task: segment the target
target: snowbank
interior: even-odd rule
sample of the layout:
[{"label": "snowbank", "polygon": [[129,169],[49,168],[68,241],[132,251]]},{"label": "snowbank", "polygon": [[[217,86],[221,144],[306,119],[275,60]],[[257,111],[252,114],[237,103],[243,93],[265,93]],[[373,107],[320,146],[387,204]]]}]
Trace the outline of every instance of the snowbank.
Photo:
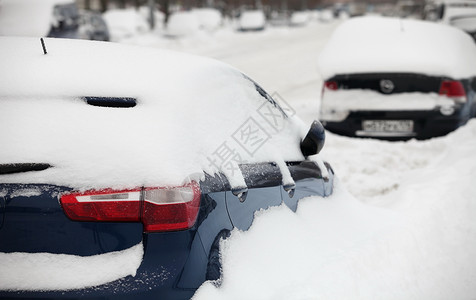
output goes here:
[{"label": "snowbank", "polygon": [[[203,284],[193,299],[358,299],[473,299],[476,292],[476,270],[473,257],[476,252],[476,220],[473,215],[476,210],[476,191],[473,187],[472,178],[476,171],[476,160],[472,159],[476,150],[476,119],[448,136],[423,142],[412,141],[395,143],[380,141],[347,138],[330,135],[324,151],[342,181],[337,181],[333,196],[326,198],[308,198],[300,201],[296,215],[284,206],[276,207],[260,213],[248,232],[233,231],[230,239],[223,243],[223,282],[219,288],[208,282]],[[363,189],[375,190],[369,201],[375,205],[364,204],[348,193],[343,184],[351,186],[351,192],[359,197],[366,195]],[[389,190],[384,183],[391,179],[395,181]]]},{"label": "snowbank", "polygon": [[476,46],[470,36],[456,28],[445,25],[413,20],[375,17],[360,17],[349,20],[338,27],[319,56],[318,67],[323,78],[327,79],[337,74],[391,72],[419,73],[438,76],[446,76],[457,79],[470,77],[476,75]]},{"label": "snowbank", "polygon": [[243,30],[253,30],[264,29],[264,28],[266,24],[266,18],[262,10],[253,10],[251,11],[245,11],[241,13],[239,20],[239,28]]},{"label": "snowbank", "polygon": [[[0,151],[0,163],[42,162],[55,166],[44,171],[1,176],[1,182],[46,183],[65,185],[81,189],[108,187],[131,187],[181,184],[188,175],[206,171],[211,174],[229,166],[216,157],[221,150],[232,149],[235,160],[245,162],[268,161],[293,161],[303,159],[299,146],[300,139],[308,132],[300,120],[294,117],[277,119],[278,126],[264,116],[267,111],[283,116],[277,109],[258,93],[253,83],[236,70],[220,62],[179,53],[107,43],[51,39],[46,39],[47,55],[43,55],[39,41],[35,39],[5,39],[0,39],[0,46],[3,54],[0,59],[4,72],[0,72],[0,86],[4,87],[0,96],[0,137],[2,144]],[[139,105],[133,108],[107,108],[87,105],[80,96],[135,97]],[[246,132],[257,130],[256,123],[261,127],[258,136],[247,137]]]},{"label": "snowbank", "polygon": [[0,290],[25,290],[29,291],[38,290],[64,290],[77,289],[100,285],[131,275],[134,276],[141,263],[143,254],[143,245],[139,244],[126,250],[85,257],[72,255],[44,253],[0,253]]}]

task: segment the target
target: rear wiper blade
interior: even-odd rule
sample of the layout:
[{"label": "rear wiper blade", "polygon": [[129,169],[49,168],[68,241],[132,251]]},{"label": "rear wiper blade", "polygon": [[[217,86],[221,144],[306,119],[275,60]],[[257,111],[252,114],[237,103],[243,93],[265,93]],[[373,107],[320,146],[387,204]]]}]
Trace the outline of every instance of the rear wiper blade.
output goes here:
[{"label": "rear wiper blade", "polygon": [[51,167],[51,165],[44,163],[12,163],[10,164],[0,164],[0,175],[9,174],[19,173],[33,171],[41,171],[47,169]]}]

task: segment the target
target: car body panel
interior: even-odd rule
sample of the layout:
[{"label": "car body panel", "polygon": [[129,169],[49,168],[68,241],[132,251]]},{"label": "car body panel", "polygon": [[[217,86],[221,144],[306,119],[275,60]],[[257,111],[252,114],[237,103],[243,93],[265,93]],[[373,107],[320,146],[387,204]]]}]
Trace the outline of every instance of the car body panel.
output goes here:
[{"label": "car body panel", "polygon": [[[313,195],[327,195],[330,191],[325,188],[326,184],[322,178],[321,172],[315,163],[311,162],[289,163],[291,173],[296,180],[295,194],[292,198],[284,191],[276,173],[273,182],[277,182],[277,186],[271,186],[269,181],[254,181],[256,188],[250,187],[248,198],[242,204],[231,192],[225,178],[221,175],[207,176],[201,185],[202,191],[207,192],[202,197],[199,215],[193,228],[176,232],[154,233],[145,233],[141,235],[144,251],[142,262],[135,276],[129,276],[113,282],[95,287],[65,291],[25,291],[21,292],[9,291],[0,291],[0,299],[7,299],[19,297],[50,299],[73,299],[77,298],[86,299],[123,299],[136,297],[140,299],[152,299],[158,295],[163,295],[165,299],[183,299],[190,298],[194,292],[206,278],[207,266],[211,248],[217,237],[221,237],[221,231],[231,231],[234,227],[245,230],[251,225],[254,212],[260,209],[275,205],[280,205],[282,201],[295,210],[299,199]],[[241,169],[246,170],[278,170],[275,164],[246,165]],[[67,220],[72,223],[96,224],[87,222],[75,222]],[[105,223],[109,225],[118,225],[115,223]],[[242,214],[240,210],[247,212]]]},{"label": "car body panel", "polygon": [[0,243],[0,252],[24,252],[35,253],[42,252],[68,254],[88,256],[127,249],[141,242],[143,229],[141,223],[110,223],[88,222],[75,222],[68,219],[60,205],[58,196],[70,190],[69,188],[47,185],[28,185],[0,184],[0,189],[5,195],[6,202],[4,227],[0,231],[0,240],[9,242]]}]

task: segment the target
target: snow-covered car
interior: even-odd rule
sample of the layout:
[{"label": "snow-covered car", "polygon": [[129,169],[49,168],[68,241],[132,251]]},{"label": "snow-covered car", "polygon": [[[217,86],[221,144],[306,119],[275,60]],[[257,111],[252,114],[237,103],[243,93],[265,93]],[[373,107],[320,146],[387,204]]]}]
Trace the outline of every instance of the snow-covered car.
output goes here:
[{"label": "snow-covered car", "polygon": [[83,39],[103,41],[109,41],[110,39],[109,31],[106,23],[102,17],[100,13],[89,11],[81,10],[79,14],[80,18],[79,37]]},{"label": "snow-covered car", "polygon": [[309,130],[292,112],[288,106],[279,104],[256,83],[236,69],[215,60],[169,51],[118,44],[78,40],[44,39],[44,47],[38,39],[2,37],[0,41],[0,81],[2,85],[0,96],[0,268],[0,298],[85,299],[189,299],[202,282],[221,278],[220,241],[234,229],[246,230],[251,226],[255,211],[284,203],[296,211],[299,199],[312,195],[326,196],[332,194],[333,176],[331,168],[316,155],[324,144],[324,128],[316,120]]},{"label": "snow-covered car", "polygon": [[308,11],[296,11],[291,14],[291,15],[289,23],[292,26],[303,26],[307,25],[310,19],[310,16]]},{"label": "snow-covered car", "polygon": [[200,29],[200,22],[197,14],[190,11],[180,11],[172,14],[169,18],[166,28],[166,35],[168,36],[175,37],[188,36],[196,34]]},{"label": "snow-covered car", "polygon": [[223,18],[221,13],[219,10],[211,8],[196,8],[191,11],[197,16],[200,26],[200,28],[207,31],[214,31],[218,29],[222,26],[223,22]]},{"label": "snow-covered car", "polygon": [[263,11],[261,10],[251,10],[247,11],[243,11],[240,15],[238,22],[238,29],[242,31],[255,31],[264,30],[266,26],[266,17]]},{"label": "snow-covered car", "polygon": [[285,11],[283,12],[273,11],[270,15],[268,19],[268,24],[272,26],[285,26],[289,25],[289,13]]},{"label": "snow-covered car", "polygon": [[325,23],[330,22],[334,20],[334,14],[333,10],[329,9],[324,9],[319,12],[319,21]]},{"label": "snow-covered car", "polygon": [[324,82],[320,110],[320,119],[329,131],[348,136],[373,137],[390,139],[427,138],[444,135],[464,124],[475,115],[476,105],[475,101],[476,47],[471,38],[461,30],[450,26],[415,20],[406,20],[391,18],[363,17],[349,20],[339,26],[321,53],[318,64]]},{"label": "snow-covered car", "polygon": [[438,1],[434,7],[433,13],[427,12],[427,18],[454,26],[463,30],[472,36],[476,41],[476,2],[471,0],[446,0],[442,1]]},{"label": "snow-covered car", "polygon": [[110,9],[103,13],[103,18],[106,23],[109,30],[110,36],[112,41],[116,41],[143,33],[147,32],[149,29],[149,25],[146,20],[146,16],[142,12],[132,8],[127,9]]},{"label": "snow-covered car", "polygon": [[71,0],[2,0],[0,3],[0,36],[28,36],[32,37],[41,36],[45,37],[74,38],[78,38],[79,18],[78,10],[75,1]]}]

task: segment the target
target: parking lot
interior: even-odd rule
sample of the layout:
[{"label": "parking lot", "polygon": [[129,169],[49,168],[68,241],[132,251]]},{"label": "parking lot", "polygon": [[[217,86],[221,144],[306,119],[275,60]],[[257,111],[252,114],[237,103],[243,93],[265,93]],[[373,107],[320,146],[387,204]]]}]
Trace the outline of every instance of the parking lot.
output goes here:
[{"label": "parking lot", "polygon": [[[220,243],[222,273],[221,282],[205,281],[198,289],[192,299],[439,299],[474,299],[476,292],[476,191],[473,178],[476,173],[476,120],[472,120],[446,136],[423,140],[393,141],[345,137],[326,131],[325,147],[316,157],[321,181],[327,179],[321,159],[330,163],[335,174],[333,194],[328,197],[312,196],[300,200],[295,213],[279,199],[268,199],[280,205],[258,210],[249,231],[234,225],[228,238]],[[50,107],[48,116],[54,121],[56,107],[64,105],[74,118],[64,115],[59,118],[66,126],[59,130],[66,142],[54,140],[37,157],[20,147],[25,154],[37,159],[49,158],[58,144],[61,150],[76,141],[72,131],[89,141],[72,152],[62,151],[58,165],[68,172],[68,160],[80,157],[91,166],[79,161],[70,169],[82,176],[76,177],[70,173],[66,177],[56,172],[54,163],[44,165],[52,175],[49,184],[70,180],[75,184],[81,180],[81,193],[100,183],[99,188],[131,183],[136,189],[127,186],[117,197],[127,194],[137,197],[150,191],[143,181],[158,187],[157,182],[180,181],[182,168],[189,173],[200,167],[201,154],[231,139],[236,140],[237,127],[247,115],[231,98],[250,87],[256,100],[270,99],[255,83],[232,72],[222,72],[222,65],[209,63],[221,71],[209,71],[189,56],[175,60],[175,55],[162,52],[164,62],[154,60],[154,51],[145,50],[141,67],[132,64],[135,48],[127,48],[126,68],[138,76],[131,79],[126,71],[118,70],[121,86],[116,90],[124,94],[140,89],[139,98],[117,98],[85,97],[83,103],[58,98],[43,100],[41,107]],[[110,28],[114,43],[169,50],[209,57],[229,64],[254,80],[284,108],[283,115],[301,118],[307,130],[318,117],[324,81],[318,70],[318,57],[334,31],[344,20],[337,19],[324,22],[313,20],[303,27],[269,26],[264,31],[240,32],[233,22],[211,32],[202,31],[182,37],[167,37],[162,30],[138,32],[125,36]],[[50,262],[0,252],[0,289],[7,290],[68,290],[95,286],[94,280],[74,286],[74,274],[61,285],[50,281],[43,286],[42,278],[49,279],[41,272],[58,272],[54,278],[59,281],[63,265],[78,263],[65,257],[58,269],[50,268],[56,259],[52,254]],[[127,270],[122,270],[107,256],[108,265],[118,277],[100,278],[100,285],[127,276],[132,282],[144,254],[141,228],[134,228],[138,233],[135,242],[122,249],[125,260],[131,261]],[[91,91],[117,92],[110,79],[106,88],[97,83],[94,71],[87,79],[80,77],[90,71],[77,62],[77,80],[70,86],[61,86],[63,94],[80,91],[75,82],[90,82]],[[25,126],[12,127],[5,117],[3,126],[35,138],[53,123],[34,122],[39,116],[30,111],[31,118],[22,116]],[[203,94],[194,93],[209,83],[222,88],[214,95],[231,97],[221,102],[217,100],[207,111]],[[187,99],[182,104],[168,98],[162,103],[152,101],[156,92],[178,83],[179,99]],[[51,52],[46,58],[68,60],[67,45],[46,40]],[[226,189],[227,197],[246,197],[247,188],[235,192],[245,179],[226,175],[233,191]],[[160,139],[182,146],[167,152],[161,144],[144,134],[150,127],[164,135]],[[287,137],[261,146],[270,154],[274,145],[286,155],[298,149],[283,147],[283,141],[296,141],[290,133]],[[135,144],[118,142],[123,134],[155,151],[148,155],[136,155]],[[190,86],[181,74],[186,72],[190,64],[197,75],[204,68],[212,78],[200,77]],[[279,157],[273,166],[279,169],[283,196],[291,174],[283,172],[284,160]],[[0,198],[38,196],[33,192],[23,190],[12,196],[8,189],[0,186]],[[227,90],[219,75],[242,81],[234,90]],[[84,132],[101,132],[104,137],[117,128],[121,129],[107,140],[90,138]],[[43,91],[42,81],[34,82],[34,75],[24,77],[32,82],[29,92]],[[170,273],[164,266],[162,273],[153,274],[150,281],[166,281]],[[14,146],[4,150],[5,158],[22,158]],[[260,116],[262,107],[251,101],[243,107]],[[139,113],[129,119],[124,101],[130,101]],[[160,119],[177,133],[165,134],[162,125],[149,125]],[[103,53],[114,53],[114,59],[121,59],[121,48],[105,48]],[[188,140],[186,134],[204,128],[210,130]],[[206,140],[213,142],[192,153],[185,152]],[[115,176],[88,177],[96,163],[98,175],[111,174]],[[77,194],[89,199],[102,201],[103,195]],[[121,113],[105,119],[101,114],[108,109]],[[168,158],[164,165],[150,163],[157,156]],[[197,202],[196,187],[176,184],[178,188],[189,188]],[[62,73],[53,67],[51,74],[59,81],[63,79]],[[25,177],[18,175],[0,183],[7,185]],[[127,221],[140,224],[143,211]],[[216,116],[210,123],[198,121],[208,114]],[[85,128],[81,114],[94,117]],[[195,219],[189,225],[172,229],[177,231],[194,228]],[[24,109],[30,109],[36,99],[28,97]],[[19,84],[9,86],[9,92],[23,91]],[[172,78],[160,66],[161,62],[174,72]],[[12,111],[16,102],[2,94]],[[103,100],[121,102],[112,106],[99,104]],[[222,114],[224,108],[236,109],[237,114]],[[164,175],[157,166],[175,169]],[[38,283],[39,289],[25,286],[25,282]],[[124,156],[107,155],[106,151],[96,151],[96,147]],[[54,91],[53,85],[46,78],[43,83]],[[38,174],[29,184],[44,180]],[[40,125],[28,130],[27,122]],[[17,287],[18,278],[24,279],[23,286]],[[4,137],[17,141],[4,130]],[[55,47],[64,51],[55,57]],[[154,108],[164,115],[157,119]],[[24,271],[33,266],[38,272]],[[165,97],[175,94],[166,89]],[[77,54],[88,48],[76,48]],[[102,64],[100,54],[94,60]],[[152,229],[150,235],[162,235]],[[106,62],[113,69],[115,61]],[[93,271],[99,274],[103,271],[98,267]],[[180,123],[181,117],[191,123]],[[214,129],[220,140],[214,140]],[[6,165],[11,162],[2,160],[0,164]],[[142,223],[151,228],[158,225]],[[43,59],[37,55],[30,60]],[[110,172],[119,165],[118,172]],[[9,78],[4,70],[3,78]],[[8,121],[16,118],[8,115]]]}]

